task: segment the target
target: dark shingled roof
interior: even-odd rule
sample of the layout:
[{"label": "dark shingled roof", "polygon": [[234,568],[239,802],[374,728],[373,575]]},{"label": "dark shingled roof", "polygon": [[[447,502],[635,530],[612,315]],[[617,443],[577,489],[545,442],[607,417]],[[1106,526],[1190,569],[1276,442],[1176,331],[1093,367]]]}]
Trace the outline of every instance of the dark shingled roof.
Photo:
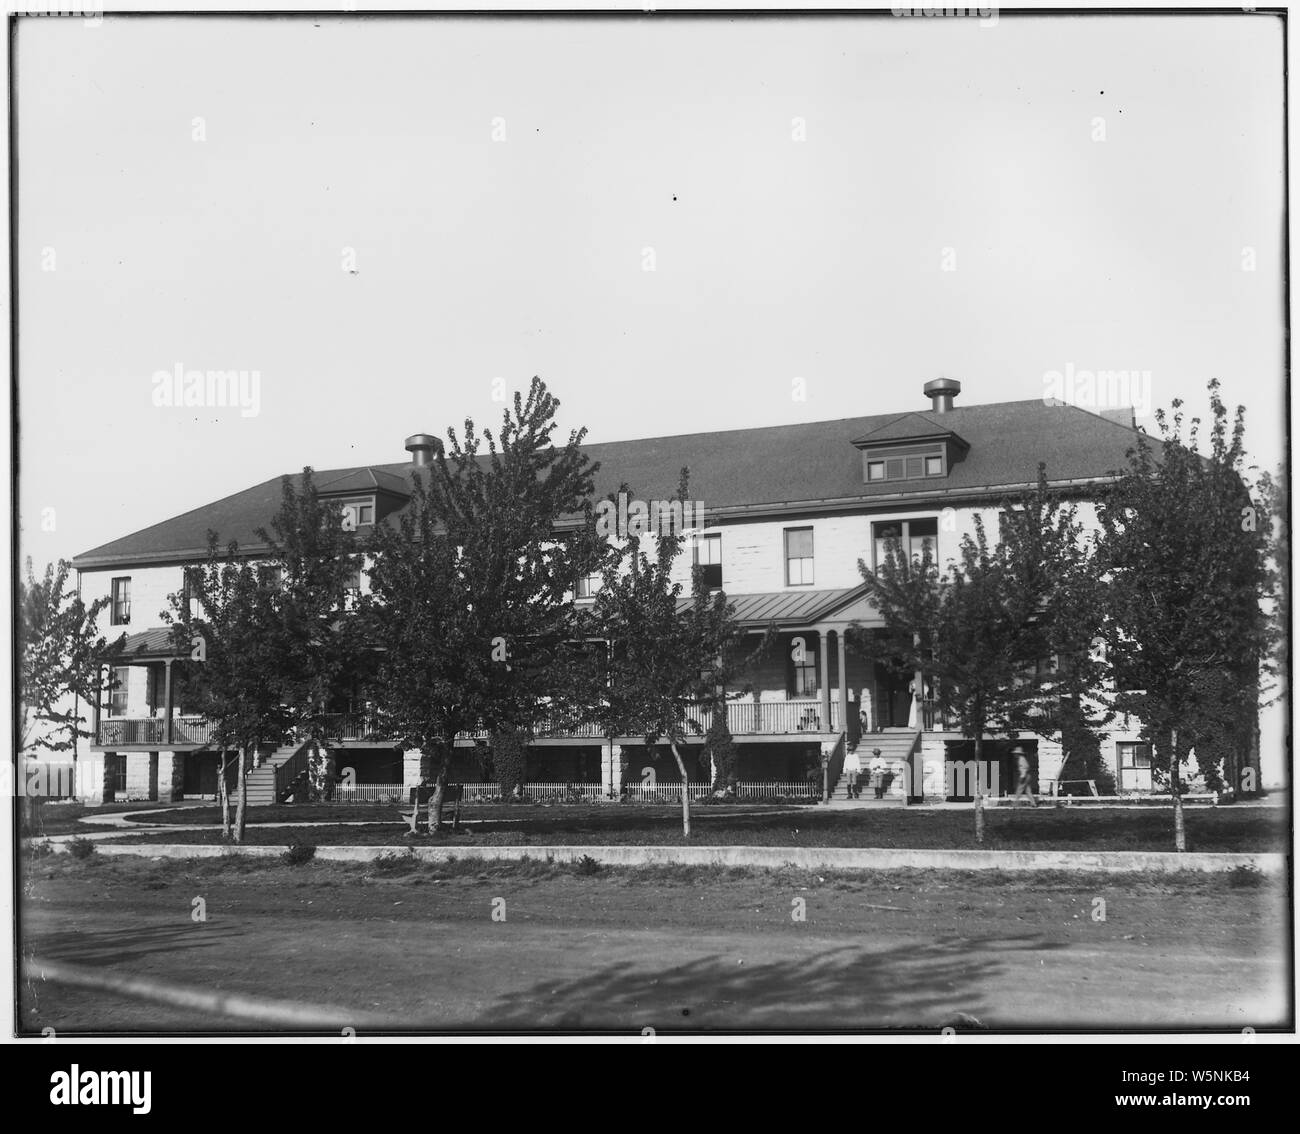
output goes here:
[{"label": "dark shingled roof", "polygon": [[[604,498],[626,481],[637,499],[664,499],[674,495],[682,466],[690,469],[690,497],[704,502],[711,519],[833,503],[838,507],[861,507],[912,499],[960,498],[1035,482],[1041,460],[1052,483],[1085,482],[1107,477],[1122,468],[1137,433],[1129,426],[1073,406],[1034,400],[959,407],[945,413],[897,413],[837,420],[593,444],[584,447],[601,466],[596,478],[597,498]],[[280,478],[276,478],[83,553],[73,561],[77,567],[196,558],[204,552],[209,528],[217,531],[223,544],[233,539],[246,549],[259,547],[255,529],[267,526],[280,504]],[[862,456],[853,441],[885,431],[891,440],[905,439],[913,429],[919,433],[953,432],[970,447],[942,480],[864,482]],[[315,472],[316,484],[331,492],[368,486],[407,493],[414,467],[408,462]],[[394,523],[400,508],[382,522]]]},{"label": "dark shingled roof", "polygon": [[853,444],[863,446],[930,436],[947,436],[962,441],[953,431],[944,424],[942,419],[913,412],[902,415],[855,440]]}]

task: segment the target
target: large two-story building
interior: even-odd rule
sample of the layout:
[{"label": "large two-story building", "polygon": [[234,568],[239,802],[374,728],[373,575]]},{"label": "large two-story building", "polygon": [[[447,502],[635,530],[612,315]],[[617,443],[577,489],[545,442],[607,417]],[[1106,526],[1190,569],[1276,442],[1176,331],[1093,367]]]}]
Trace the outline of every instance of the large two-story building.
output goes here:
[{"label": "large two-story building", "polygon": [[[928,543],[943,564],[982,515],[987,533],[996,533],[999,502],[1036,483],[1038,464],[1045,461],[1049,482],[1077,499],[1084,524],[1095,521],[1089,500],[1123,465],[1136,437],[1132,410],[1097,411],[1041,400],[958,406],[959,382],[940,378],[924,385],[925,402],[912,412],[590,445],[587,452],[599,463],[598,498],[627,483],[640,500],[670,498],[682,467],[690,469],[690,496],[704,502],[704,522],[691,533],[678,568],[687,588],[693,563],[703,564],[709,584],[724,589],[740,621],[756,636],[775,624],[782,643],[747,679],[753,690],[729,706],[729,725],[741,751],[741,779],[756,791],[820,793],[837,779],[845,753],[865,730],[864,755],[877,748],[912,771],[892,786],[922,800],[954,794],[945,762],[964,757],[962,739],[937,710],[928,678],[850,649],[848,628],[881,626],[866,597],[859,562],[877,564],[892,537],[914,550]],[[160,613],[185,585],[184,567],[204,559],[209,529],[253,553],[281,498],[278,478],[83,553],[74,560],[83,598],[110,597],[102,630],[127,636],[110,695],[93,710],[93,754],[78,789],[84,797],[170,800],[215,794],[218,763],[205,722],[188,710],[185,688],[187,658],[177,657]],[[570,786],[591,798],[641,792],[678,778],[674,762],[642,743],[558,722],[539,736],[530,754],[529,780]],[[347,770],[347,789],[362,799],[402,795],[419,778],[419,756],[374,733],[374,709],[342,689],[337,706],[337,764]],[[316,472],[317,489],[349,511],[359,531],[396,520],[410,496],[410,477],[424,475],[434,441],[418,433],[407,440],[409,461]],[[1102,747],[1120,793],[1151,790],[1150,751],[1122,721]],[[250,781],[250,799],[266,803],[282,794],[303,754],[290,745],[261,757]],[[1062,756],[1058,739],[1025,735],[1017,740],[1031,755],[1040,791],[1059,776]],[[473,736],[461,736],[455,779],[479,779]],[[708,789],[708,769],[691,760],[700,794]],[[1001,738],[990,747],[995,759],[1003,759],[1008,743]],[[581,581],[574,601],[586,600],[588,581]],[[359,567],[355,586],[367,586]]]}]

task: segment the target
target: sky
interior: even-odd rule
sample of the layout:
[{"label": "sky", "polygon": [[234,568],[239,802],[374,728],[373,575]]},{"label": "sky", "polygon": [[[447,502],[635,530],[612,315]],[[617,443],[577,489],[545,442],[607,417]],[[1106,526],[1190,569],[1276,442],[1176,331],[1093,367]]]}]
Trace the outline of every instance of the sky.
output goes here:
[{"label": "sky", "polygon": [[[930,19],[925,18],[510,19],[180,18],[21,21],[16,46],[20,554],[41,563],[82,551],[289,471],[404,461],[406,435],[501,418],[500,396],[541,375],[562,402],[561,423],[597,441],[926,409],[921,384],[941,374],[963,382],[959,405],[1043,397],[1052,373],[1125,369],[1144,412],[1181,396],[1202,409],[1210,377],[1247,408],[1247,446],[1261,467],[1277,468],[1284,455],[1282,23],[1271,15]],[[248,370],[256,405],[162,405],[156,374],[180,370]]]}]

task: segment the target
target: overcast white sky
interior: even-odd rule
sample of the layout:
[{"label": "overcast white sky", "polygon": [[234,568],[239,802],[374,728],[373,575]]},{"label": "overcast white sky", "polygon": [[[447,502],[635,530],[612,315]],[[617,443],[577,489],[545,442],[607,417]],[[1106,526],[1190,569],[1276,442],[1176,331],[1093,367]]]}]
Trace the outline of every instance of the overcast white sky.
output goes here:
[{"label": "overcast white sky", "polygon": [[[474,418],[494,425],[493,378],[521,387],[539,373],[562,400],[564,426],[586,424],[594,441],[925,408],[920,385],[941,373],[963,381],[960,404],[1042,397],[1046,372],[1074,368],[1149,371],[1154,405],[1184,395],[1201,407],[1210,376],[1248,407],[1248,439],[1259,462],[1275,468],[1283,456],[1282,24],[1272,16],[1025,18],[1002,16],[994,28],[959,19],[132,19],[23,21],[17,43],[22,546],[39,563],[81,551],[289,470],[405,460],[404,436]],[[259,371],[260,411],[155,407],[152,374],[176,367]],[[44,507],[56,508],[56,530],[40,530]],[[791,400],[793,378],[806,380],[807,401]]]}]

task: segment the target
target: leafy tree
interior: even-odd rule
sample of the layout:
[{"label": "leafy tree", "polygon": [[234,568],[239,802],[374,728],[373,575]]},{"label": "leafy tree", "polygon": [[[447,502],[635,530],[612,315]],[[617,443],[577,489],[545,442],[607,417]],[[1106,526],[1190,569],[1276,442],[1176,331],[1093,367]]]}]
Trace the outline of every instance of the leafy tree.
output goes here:
[{"label": "leafy tree", "polygon": [[1026,670],[1018,687],[1024,695],[1011,714],[1016,727],[1048,737],[1059,732],[1063,748],[1061,779],[1107,779],[1100,751],[1100,734],[1115,714],[1102,692],[1109,674],[1104,650],[1098,648],[1106,629],[1104,594],[1094,541],[1086,536],[1074,505],[1049,488],[1045,465],[1039,464],[1037,485],[1017,498],[1002,502],[1000,539],[1014,586],[1033,602],[1032,626],[1037,632],[1038,662],[1032,675]]},{"label": "leafy tree", "polygon": [[1207,782],[1217,782],[1224,743],[1237,752],[1252,742],[1247,722],[1256,715],[1260,668],[1273,638],[1261,602],[1271,590],[1268,561],[1269,517],[1252,504],[1244,471],[1244,407],[1238,407],[1231,421],[1214,380],[1208,384],[1211,413],[1208,454],[1198,452],[1200,419],[1194,417],[1184,439],[1182,400],[1172,402],[1172,414],[1156,411],[1162,439],[1157,446],[1141,434],[1128,456],[1128,466],[1100,503],[1101,552],[1113,629],[1108,651],[1120,690],[1116,707],[1137,717],[1153,747],[1153,768],[1168,777],[1173,803],[1176,850],[1186,849],[1179,767],[1191,747]]},{"label": "leafy tree", "polygon": [[[314,483],[312,468],[304,468],[299,486],[289,476],[281,479],[281,507],[268,528],[258,529],[257,536],[267,545],[265,564],[279,580],[278,632],[283,635],[288,667],[280,676],[283,701],[290,711],[294,736],[311,746],[316,754],[327,753],[330,745],[329,701],[343,678],[353,670],[364,648],[355,614],[348,601],[348,583],[359,569],[359,539],[354,525],[334,502],[322,500]],[[325,766],[332,783],[332,762],[326,757]]]},{"label": "leafy tree", "polygon": [[430,804],[430,830],[436,830],[456,735],[485,727],[490,734],[533,730],[538,721],[556,711],[552,695],[581,646],[573,640],[572,593],[577,578],[596,571],[610,551],[596,536],[590,503],[596,467],[580,448],[586,431],[573,431],[562,448],[552,444],[558,402],[535,377],[525,400],[516,392],[512,408],[506,410],[498,437],[466,420],[463,439],[452,428],[428,470],[412,473],[412,497],[396,528],[377,529],[372,542],[371,597],[362,605],[378,654],[376,678],[389,732],[429,757],[428,775],[437,783]]},{"label": "leafy tree", "polygon": [[[980,516],[975,516],[975,534],[962,537],[958,560],[941,575],[928,543],[917,557],[905,553],[897,539],[888,542],[884,560],[875,572],[859,561],[870,599],[885,622],[883,648],[912,669],[926,671],[936,683],[939,705],[955,720],[962,734],[973,741],[976,769],[984,768],[983,742],[986,732],[1013,732],[1025,717],[1025,669],[1043,655],[1042,634],[1036,622],[1039,601],[1023,565],[1012,559],[1004,542],[990,548]],[[983,783],[977,783],[975,794],[976,839],[984,841]]]},{"label": "leafy tree", "polygon": [[[97,702],[101,691],[99,674],[101,666],[125,641],[121,635],[111,643],[97,633],[97,619],[110,600],[101,597],[87,606],[78,595],[66,589],[72,564],[65,560],[47,566],[41,579],[35,577],[31,558],[26,559],[26,577],[20,580],[18,602],[18,629],[20,653],[18,754],[29,757],[32,747],[52,752],[76,752],[78,739],[90,736],[78,711],[78,701]],[[26,797],[30,830],[39,826],[35,794]],[[25,766],[17,770],[26,782]]]},{"label": "leafy tree", "polygon": [[[653,537],[653,558],[635,535],[621,546],[619,557],[607,563],[587,623],[609,643],[605,687],[601,701],[589,708],[609,736],[642,736],[648,747],[666,741],[675,759],[682,784],[682,818],[684,835],[690,836],[689,776],[681,748],[688,735],[700,735],[703,727],[688,714],[703,702],[725,701],[725,690],[734,665],[728,662],[743,635],[723,592],[709,593],[699,567],[694,568],[690,598],[686,602],[681,583],[673,579],[673,564],[685,541],[684,532],[661,529]],[[676,499],[687,501],[688,473],[683,469]]]},{"label": "leafy tree", "polygon": [[729,727],[726,697],[716,697],[712,704],[709,725],[701,751],[700,759],[702,768],[714,770],[713,789],[735,791],[739,776],[738,761],[738,750]]},{"label": "leafy tree", "polygon": [[[215,532],[210,532],[206,562],[189,569],[190,602],[182,592],[171,596],[171,610],[162,612],[164,620],[173,627],[174,646],[193,661],[187,692],[211,727],[211,742],[220,754],[218,785],[224,837],[242,843],[245,831],[247,803],[247,771],[262,746],[278,746],[287,740],[295,723],[295,707],[288,703],[297,659],[292,655],[297,644],[285,630],[285,615],[279,574],[274,565],[249,561],[233,540],[222,552]],[[227,770],[230,751],[237,752],[237,804],[233,832],[230,821]]]}]

